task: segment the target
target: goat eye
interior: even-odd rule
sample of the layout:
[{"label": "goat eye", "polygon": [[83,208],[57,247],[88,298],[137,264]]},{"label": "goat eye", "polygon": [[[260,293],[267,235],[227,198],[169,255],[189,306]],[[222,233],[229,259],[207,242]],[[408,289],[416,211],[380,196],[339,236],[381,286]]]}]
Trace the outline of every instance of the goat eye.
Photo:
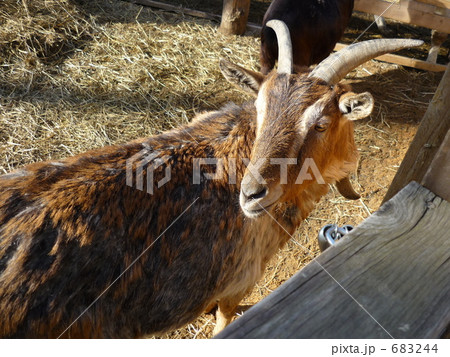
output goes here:
[{"label": "goat eye", "polygon": [[327,126],[325,125],[320,124],[316,124],[315,129],[318,132],[324,132],[327,128]]}]

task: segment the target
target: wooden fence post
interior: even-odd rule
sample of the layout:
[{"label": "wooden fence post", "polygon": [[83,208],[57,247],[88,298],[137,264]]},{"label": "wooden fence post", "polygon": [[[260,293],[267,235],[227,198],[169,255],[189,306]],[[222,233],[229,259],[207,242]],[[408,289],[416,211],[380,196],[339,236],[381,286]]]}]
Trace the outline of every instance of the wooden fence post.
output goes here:
[{"label": "wooden fence post", "polygon": [[443,142],[446,135],[450,128],[450,65],[447,65],[447,69],[423,118],[420,124],[416,134],[384,198],[383,203],[391,198],[411,181],[423,182],[422,181],[431,163]]},{"label": "wooden fence post", "polygon": [[221,23],[218,31],[226,35],[241,35],[245,32],[247,23],[250,5],[250,0],[224,0],[223,7]]}]

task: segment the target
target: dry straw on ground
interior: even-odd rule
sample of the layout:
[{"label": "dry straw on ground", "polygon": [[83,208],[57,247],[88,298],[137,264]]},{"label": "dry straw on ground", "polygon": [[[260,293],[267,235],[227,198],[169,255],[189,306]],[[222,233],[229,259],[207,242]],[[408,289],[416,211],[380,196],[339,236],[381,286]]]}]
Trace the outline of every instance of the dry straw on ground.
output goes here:
[{"label": "dry straw on ground", "polygon": [[[150,9],[117,0],[82,1],[56,0],[4,0],[0,9],[0,172],[5,173],[31,162],[64,157],[94,148],[155,134],[191,120],[197,112],[218,108],[230,100],[239,103],[250,98],[228,85],[218,70],[218,58],[225,57],[248,68],[258,69],[258,53],[259,39],[254,37],[224,37],[217,32],[217,23]],[[358,224],[378,207],[438,83],[440,75],[404,70],[396,66],[373,61],[350,73],[349,79],[358,91],[369,90],[374,94],[377,104],[372,117],[356,125],[356,139],[360,148],[361,162],[356,178],[356,185],[362,194],[362,199],[355,202],[346,201],[332,191],[302,225],[292,241],[274,257],[264,276],[243,304],[254,304],[286,280],[318,254],[316,239],[318,229],[327,223]],[[189,325],[164,336],[171,338],[210,338],[214,323],[214,315],[205,314]]]},{"label": "dry straw on ground", "polygon": [[196,112],[219,107],[229,99],[240,99],[241,94],[233,90],[222,80],[218,67],[219,54],[245,64],[250,62],[251,49],[256,47],[256,40],[248,37],[235,44],[231,38],[218,38],[211,24],[180,18],[171,14],[158,13],[119,1],[98,3],[99,7],[90,10],[101,11],[102,4],[113,13],[121,14],[121,22],[97,23],[95,15],[84,12],[82,6],[66,1],[8,1],[0,14],[2,24],[0,28],[2,85],[0,91],[3,102],[1,128],[2,140],[0,169],[5,172],[29,162],[74,154],[95,147],[156,133],[175,126],[192,118]]}]

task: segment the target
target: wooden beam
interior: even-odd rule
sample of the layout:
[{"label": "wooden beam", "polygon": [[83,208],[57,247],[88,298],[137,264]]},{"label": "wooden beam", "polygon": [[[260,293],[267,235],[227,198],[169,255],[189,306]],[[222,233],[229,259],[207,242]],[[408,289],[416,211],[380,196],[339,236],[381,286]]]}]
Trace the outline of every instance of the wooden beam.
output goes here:
[{"label": "wooden beam", "polygon": [[450,65],[446,70],[431,102],[420,124],[416,134],[384,198],[383,202],[385,202],[395,195],[402,188],[412,181],[422,182],[439,148],[442,144],[447,133],[450,129]]},{"label": "wooden beam", "polygon": [[450,9],[450,0],[415,0],[418,2],[424,3],[436,6],[436,7]]},{"label": "wooden beam", "polygon": [[382,1],[384,0],[355,0],[354,9],[355,10],[382,16],[406,23],[437,30],[440,32],[450,33],[450,10],[446,8],[436,6],[412,0]]},{"label": "wooden beam", "polygon": [[450,129],[434,158],[429,168],[422,181],[422,184],[430,190],[445,200],[450,201]]},{"label": "wooden beam", "polygon": [[436,6],[437,7],[443,8],[450,9],[450,0],[415,0],[418,2],[424,3]]},{"label": "wooden beam", "polygon": [[[378,60],[401,65],[413,68],[424,70],[437,72],[441,72],[446,70],[447,66],[428,62],[416,59],[406,57],[392,54],[386,54],[375,58]],[[334,50],[338,51],[348,46],[348,45],[337,43]]]},{"label": "wooden beam", "polygon": [[408,67],[429,71],[436,72],[442,72],[446,70],[446,66],[444,65],[428,62],[421,60],[402,56],[391,54],[386,54],[375,58],[378,60],[390,63],[393,63]]},{"label": "wooden beam", "polygon": [[248,17],[250,6],[250,0],[224,0],[223,5],[222,18],[221,23],[218,31],[226,35],[240,35],[245,34]]},{"label": "wooden beam", "polygon": [[438,197],[427,189],[414,182],[409,185],[379,210],[343,238],[334,246],[328,249],[266,298],[251,308],[219,334],[217,338],[431,338],[441,337],[450,321],[450,241],[448,233],[450,229],[450,203]]}]

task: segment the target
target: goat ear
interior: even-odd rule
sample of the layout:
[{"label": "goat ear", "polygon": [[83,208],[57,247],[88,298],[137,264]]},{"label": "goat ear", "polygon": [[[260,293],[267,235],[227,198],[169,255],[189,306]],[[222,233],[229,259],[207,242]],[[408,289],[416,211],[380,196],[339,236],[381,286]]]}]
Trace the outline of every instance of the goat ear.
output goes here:
[{"label": "goat ear", "polygon": [[248,70],[242,67],[232,63],[222,58],[219,63],[220,70],[226,79],[231,83],[237,86],[245,91],[250,93],[256,96],[263,81],[266,77],[262,74],[254,71]]},{"label": "goat ear", "polygon": [[373,109],[374,103],[374,99],[370,93],[366,92],[360,94],[350,93],[346,93],[340,97],[339,102],[339,107],[342,114],[349,120],[357,120],[362,119],[370,115]]},{"label": "goat ear", "polygon": [[355,200],[359,199],[361,197],[355,190],[352,185],[348,176],[335,183],[335,184],[339,192],[344,197],[348,199]]}]

